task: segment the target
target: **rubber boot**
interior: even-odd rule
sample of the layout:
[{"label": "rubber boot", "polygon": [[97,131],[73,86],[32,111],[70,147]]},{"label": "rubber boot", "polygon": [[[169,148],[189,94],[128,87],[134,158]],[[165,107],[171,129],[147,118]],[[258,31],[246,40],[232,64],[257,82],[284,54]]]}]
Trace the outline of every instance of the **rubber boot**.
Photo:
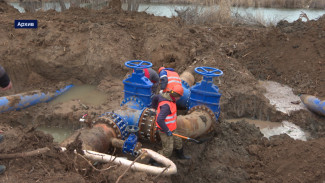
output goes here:
[{"label": "rubber boot", "polygon": [[[0,165],[0,174],[3,174],[5,172],[6,168],[4,165]],[[3,140],[3,135],[0,134],[0,142],[4,141]]]},{"label": "rubber boot", "polygon": [[150,158],[149,163],[150,165],[155,166],[159,166],[160,164],[156,161],[154,159]]},{"label": "rubber boot", "polygon": [[175,149],[177,157],[179,158],[177,159],[191,159],[191,157],[189,156],[184,155],[183,148],[181,149]]},{"label": "rubber boot", "polygon": [[5,172],[6,168],[4,165],[0,165],[0,174],[3,174]]}]

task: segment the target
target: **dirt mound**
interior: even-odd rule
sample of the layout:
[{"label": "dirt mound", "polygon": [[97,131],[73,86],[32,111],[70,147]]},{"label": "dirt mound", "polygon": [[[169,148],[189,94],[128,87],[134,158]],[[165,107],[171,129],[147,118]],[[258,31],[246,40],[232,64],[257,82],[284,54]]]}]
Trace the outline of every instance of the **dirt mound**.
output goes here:
[{"label": "dirt mound", "polygon": [[325,97],[325,82],[324,75],[325,65],[324,61],[325,57],[324,53],[325,49],[324,43],[325,33],[325,18],[324,16],[319,19],[320,20],[304,22],[298,20],[292,23],[290,23],[283,21],[278,24],[276,28],[273,28],[260,38],[260,41],[250,45],[250,50],[247,52],[241,52],[236,57],[242,57],[243,61],[254,76],[263,80],[273,80],[288,85],[293,88],[296,94],[302,94],[304,93],[314,95],[321,97]]},{"label": "dirt mound", "polygon": [[236,123],[228,123],[222,122],[218,125],[214,139],[207,143],[199,146],[192,145],[187,152],[191,152],[192,158],[192,162],[185,162],[184,164],[178,165],[178,168],[181,173],[174,177],[178,178],[176,182],[216,182],[214,181],[223,182],[248,182],[250,179],[250,174],[245,169],[251,162],[251,158],[246,147],[252,144],[260,144],[262,136],[263,136],[255,126],[248,125],[244,121]]},{"label": "dirt mound", "polygon": [[313,140],[308,143],[298,140],[294,140],[289,137],[284,135],[274,137],[268,142],[260,146],[256,145],[249,146],[249,150],[250,154],[255,155],[255,159],[251,165],[252,169],[249,171],[252,176],[252,179],[257,181],[274,182],[318,182],[325,179],[323,168],[324,160],[324,153],[322,153],[324,146],[324,138]]},{"label": "dirt mound", "polygon": [[0,14],[7,13],[19,13],[19,11],[13,7],[9,5],[4,1],[1,0],[0,3]]},{"label": "dirt mound", "polygon": [[[325,119],[308,111],[301,110],[288,115],[277,111],[264,96],[265,89],[258,85],[258,79],[276,81],[293,87],[296,94],[305,93],[324,96],[325,18],[306,22],[297,21],[293,23],[280,22],[277,27],[268,28],[218,25],[208,26],[186,25],[177,18],[156,17],[142,13],[117,12],[109,9],[97,11],[76,8],[60,13],[53,11],[19,14],[8,6],[1,6],[0,15],[1,22],[0,31],[0,64],[6,69],[14,84],[14,90],[1,93],[2,96],[35,90],[54,91],[68,84],[93,84],[108,96],[103,105],[90,105],[86,107],[76,100],[58,104],[41,104],[19,111],[14,111],[1,114],[1,127],[6,138],[0,147],[0,153],[19,153],[49,146],[50,152],[32,157],[9,159],[1,159],[0,164],[7,165],[7,171],[0,178],[2,182],[115,182],[126,168],[109,164],[98,164],[92,165],[77,154],[59,152],[59,145],[53,142],[53,138],[36,130],[37,125],[44,124],[56,126],[69,124],[73,128],[80,128],[79,117],[86,113],[94,117],[117,108],[123,98],[122,81],[129,69],[124,66],[125,61],[137,59],[152,61],[155,70],[162,66],[173,67],[180,72],[193,69],[198,66],[211,66],[222,70],[224,75],[213,80],[222,92],[220,123],[216,125],[212,140],[201,145],[185,143],[185,152],[193,157],[189,162],[171,158],[178,165],[178,174],[170,177],[160,177],[154,181],[154,176],[141,172],[128,171],[121,182],[259,182],[281,182],[289,180],[293,182],[319,182],[324,180],[324,164],[321,152],[324,142],[325,126]],[[235,123],[226,123],[223,119],[243,117],[273,121],[291,120],[303,128],[309,130],[313,138],[320,138],[306,142],[293,140],[286,136],[282,135],[270,140],[264,138],[257,128],[242,121]],[[13,19],[38,19],[39,25],[37,30],[23,29],[13,29]],[[196,81],[200,81],[202,77],[195,73]],[[98,171],[110,167],[108,171]]]}]

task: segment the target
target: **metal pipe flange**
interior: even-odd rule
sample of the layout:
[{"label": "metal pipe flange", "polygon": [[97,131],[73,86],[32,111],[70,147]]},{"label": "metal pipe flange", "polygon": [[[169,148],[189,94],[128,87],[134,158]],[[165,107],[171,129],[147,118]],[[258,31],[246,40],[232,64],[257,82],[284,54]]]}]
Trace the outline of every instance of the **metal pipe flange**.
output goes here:
[{"label": "metal pipe flange", "polygon": [[217,119],[215,114],[211,109],[204,105],[199,105],[192,107],[188,112],[188,114],[190,114],[195,111],[204,111],[208,113],[209,115],[213,120],[213,121],[217,122]]}]

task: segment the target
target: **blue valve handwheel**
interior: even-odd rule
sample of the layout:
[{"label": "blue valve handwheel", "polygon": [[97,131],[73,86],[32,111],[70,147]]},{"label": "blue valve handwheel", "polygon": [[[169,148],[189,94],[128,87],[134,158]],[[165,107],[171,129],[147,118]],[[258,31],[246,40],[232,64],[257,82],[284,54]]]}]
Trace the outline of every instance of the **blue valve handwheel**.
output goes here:
[{"label": "blue valve handwheel", "polygon": [[125,66],[130,68],[137,69],[141,69],[148,68],[152,67],[153,64],[151,62],[139,60],[133,60],[125,62]]},{"label": "blue valve handwheel", "polygon": [[215,77],[223,75],[223,72],[221,70],[211,67],[196,67],[195,70],[195,72],[201,75],[206,76]]}]

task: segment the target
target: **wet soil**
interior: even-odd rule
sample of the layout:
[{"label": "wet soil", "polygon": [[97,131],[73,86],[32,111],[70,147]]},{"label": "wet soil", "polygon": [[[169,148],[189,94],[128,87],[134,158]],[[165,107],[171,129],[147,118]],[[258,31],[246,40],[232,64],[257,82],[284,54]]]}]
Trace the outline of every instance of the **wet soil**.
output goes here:
[{"label": "wet soil", "polygon": [[[68,151],[63,153],[59,151],[59,144],[54,142],[52,137],[36,130],[37,126],[46,124],[52,126],[69,125],[76,129],[83,127],[78,118],[87,112],[92,118],[118,107],[123,98],[122,80],[130,70],[123,65],[125,61],[137,59],[150,61],[154,64],[153,68],[157,70],[160,66],[173,67],[180,73],[201,66],[215,67],[223,71],[225,75],[215,79],[215,83],[221,90],[221,115],[212,135],[213,139],[203,144],[195,144],[185,141],[185,152],[193,157],[188,161],[171,158],[178,166],[178,173],[172,176],[156,178],[143,172],[128,171],[120,182],[311,182],[323,182],[325,178],[325,156],[323,152],[325,147],[325,118],[306,110],[295,111],[289,115],[277,111],[264,96],[265,89],[258,84],[258,80],[272,80],[292,87],[295,94],[305,93],[325,98],[325,16],[316,21],[303,22],[297,21],[293,23],[281,22],[275,27],[266,28],[238,25],[185,25],[177,18],[157,17],[143,13],[118,12],[108,9],[99,10],[73,9],[60,13],[53,11],[21,14],[15,9],[0,2],[0,63],[7,71],[12,80],[14,88],[0,94],[4,96],[37,90],[45,92],[54,91],[69,84],[79,84],[96,85],[99,90],[107,94],[106,102],[101,105],[85,105],[76,100],[55,104],[38,104],[23,110],[1,113],[0,127],[5,138],[0,147],[0,153],[19,153],[46,147],[50,148],[49,152],[37,156],[11,159],[1,159],[0,164],[6,165],[7,170],[0,178],[0,182],[115,182],[126,168],[107,164],[95,164],[97,169],[112,168],[104,171],[99,171],[90,166],[88,162]],[[227,123],[223,120],[232,118],[249,118],[277,122],[288,120],[310,132],[312,137],[307,141],[294,140],[285,135],[275,136],[270,139],[264,138],[258,128],[243,121],[235,123]],[[38,29],[14,29],[13,23],[15,19],[37,19],[39,23]],[[195,73],[196,81],[200,81],[201,77]],[[157,150],[159,145],[152,147]]]}]

